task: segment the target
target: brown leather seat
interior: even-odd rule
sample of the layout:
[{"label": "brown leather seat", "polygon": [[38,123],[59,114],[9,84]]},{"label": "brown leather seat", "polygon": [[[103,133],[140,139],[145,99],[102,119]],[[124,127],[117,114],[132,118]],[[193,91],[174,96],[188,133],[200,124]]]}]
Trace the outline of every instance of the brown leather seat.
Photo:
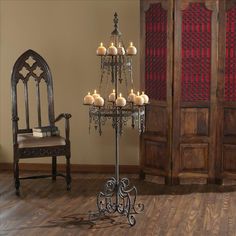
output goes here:
[{"label": "brown leather seat", "polygon": [[65,145],[66,143],[64,138],[60,136],[41,137],[36,137],[31,134],[33,133],[27,133],[25,134],[18,134],[17,139],[18,143],[18,147],[21,148],[39,147],[43,147],[56,146]]}]

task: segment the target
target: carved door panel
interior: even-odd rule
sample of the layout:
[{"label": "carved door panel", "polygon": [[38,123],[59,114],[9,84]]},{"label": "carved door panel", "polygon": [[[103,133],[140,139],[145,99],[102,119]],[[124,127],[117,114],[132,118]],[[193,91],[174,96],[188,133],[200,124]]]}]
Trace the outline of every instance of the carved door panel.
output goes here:
[{"label": "carved door panel", "polygon": [[146,113],[146,130],[141,139],[141,166],[142,174],[149,173],[160,175],[165,177],[167,183],[171,178],[171,140],[172,118],[172,69],[173,63],[172,59],[173,51],[173,0],[153,0],[151,1],[141,1],[141,43],[141,69],[142,67],[141,75],[142,87],[150,97],[150,105],[147,106]]},{"label": "carved door panel", "polygon": [[218,122],[220,129],[217,150],[216,174],[219,181],[226,177],[236,177],[236,0],[227,0],[219,2],[219,63],[219,76],[218,85],[219,91],[218,95],[219,107],[219,118]]},{"label": "carved door panel", "polygon": [[183,0],[181,1],[175,1],[175,14],[174,27],[175,31],[174,40],[174,85],[173,108],[173,179],[173,183],[179,183],[179,177],[203,177],[207,178],[209,182],[214,180],[214,176],[216,133],[216,124],[217,104],[216,100],[217,70],[217,0]]}]

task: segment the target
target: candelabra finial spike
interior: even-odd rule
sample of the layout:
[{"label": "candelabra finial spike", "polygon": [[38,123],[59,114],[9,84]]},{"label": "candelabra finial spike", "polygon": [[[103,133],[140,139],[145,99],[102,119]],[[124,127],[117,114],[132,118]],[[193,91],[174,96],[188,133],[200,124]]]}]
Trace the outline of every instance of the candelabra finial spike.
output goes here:
[{"label": "candelabra finial spike", "polygon": [[111,34],[114,35],[121,35],[121,33],[118,28],[118,23],[119,21],[117,12],[115,12],[113,21],[114,23],[114,29]]},{"label": "candelabra finial spike", "polygon": [[114,21],[113,19],[114,25],[115,30],[117,27],[118,29],[118,24],[119,18],[118,20],[118,15],[115,11],[114,17]]}]

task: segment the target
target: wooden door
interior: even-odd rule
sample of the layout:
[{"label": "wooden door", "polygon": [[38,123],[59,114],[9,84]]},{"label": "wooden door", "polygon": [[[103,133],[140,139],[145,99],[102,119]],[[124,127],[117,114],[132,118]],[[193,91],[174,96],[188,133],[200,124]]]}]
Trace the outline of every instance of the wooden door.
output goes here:
[{"label": "wooden door", "polygon": [[141,158],[140,162],[141,170],[141,177],[145,177],[145,173],[164,176],[166,183],[170,182],[171,176],[171,158],[172,104],[172,70],[173,62],[172,58],[173,54],[173,0],[145,0],[141,2],[141,57],[141,85],[142,89],[146,91],[150,98],[150,105],[147,106],[146,111],[146,131],[141,137]]},{"label": "wooden door", "polygon": [[236,178],[236,0],[221,0],[219,3],[219,72],[219,76],[218,85],[219,91],[218,95],[219,107],[219,115],[218,124],[220,128],[217,150],[216,175],[220,183],[223,178]]},{"label": "wooden door", "polygon": [[209,182],[214,182],[215,149],[216,141],[216,123],[217,109],[216,96],[217,74],[217,0],[182,0],[180,1],[175,1],[175,14],[174,27],[175,31],[174,38],[174,85],[173,108],[173,177],[172,182],[178,185],[180,177],[203,177],[207,178]]}]

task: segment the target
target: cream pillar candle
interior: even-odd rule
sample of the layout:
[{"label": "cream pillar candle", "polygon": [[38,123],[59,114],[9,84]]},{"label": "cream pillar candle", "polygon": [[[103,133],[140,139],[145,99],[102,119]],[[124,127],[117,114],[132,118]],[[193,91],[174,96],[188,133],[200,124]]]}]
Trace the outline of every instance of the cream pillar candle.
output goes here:
[{"label": "cream pillar candle", "polygon": [[121,43],[119,43],[118,50],[118,55],[125,55],[125,51],[124,47],[122,47]]},{"label": "cream pillar candle", "polygon": [[98,47],[96,52],[97,54],[97,55],[101,56],[106,55],[106,48],[104,47],[102,42],[101,42],[99,47]]},{"label": "cream pillar candle", "polygon": [[108,101],[113,102],[115,102],[116,98],[115,89],[113,89],[112,94],[111,92],[108,98]]},{"label": "cream pillar candle", "polygon": [[92,105],[94,102],[94,98],[91,94],[90,96],[90,92],[88,92],[88,93],[84,98],[84,104],[87,105]]},{"label": "cream pillar candle", "polygon": [[104,104],[104,99],[100,96],[96,98],[95,97],[94,104],[95,106],[102,107]]},{"label": "cream pillar candle", "polygon": [[97,97],[100,97],[99,93],[98,95],[97,92],[98,91],[94,90],[94,94],[92,95],[95,100]]},{"label": "cream pillar candle", "polygon": [[144,104],[147,104],[149,102],[149,98],[144,92],[143,90],[141,96],[142,96],[144,100]]},{"label": "cream pillar candle", "polygon": [[130,42],[130,44],[126,51],[127,51],[127,54],[130,55],[136,55],[137,54],[137,50],[135,46],[134,46],[132,42]]},{"label": "cream pillar candle", "polygon": [[126,99],[123,97],[122,96],[121,92],[119,96],[116,100],[116,106],[120,107],[124,107],[126,104]]},{"label": "cream pillar candle", "polygon": [[136,95],[133,91],[133,89],[131,89],[131,91],[129,95],[128,96],[128,101],[130,102],[134,102],[134,100],[136,96]]},{"label": "cream pillar candle", "polygon": [[136,96],[134,101],[135,105],[143,106],[142,105],[144,104],[144,100],[142,96],[140,96],[139,92],[137,92],[137,96]]},{"label": "cream pillar candle", "polygon": [[114,45],[112,42],[107,51],[108,55],[117,55],[117,49]]}]

